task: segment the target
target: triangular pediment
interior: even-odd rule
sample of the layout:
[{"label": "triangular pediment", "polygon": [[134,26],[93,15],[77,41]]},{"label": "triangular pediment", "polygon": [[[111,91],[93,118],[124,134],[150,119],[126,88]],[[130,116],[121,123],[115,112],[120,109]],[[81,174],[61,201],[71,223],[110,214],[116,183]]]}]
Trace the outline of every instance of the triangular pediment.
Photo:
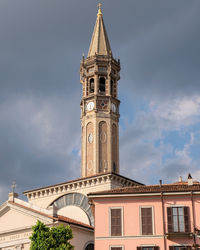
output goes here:
[{"label": "triangular pediment", "polygon": [[34,225],[36,224],[37,220],[39,220],[45,223],[51,223],[52,219],[49,217],[36,212],[31,210],[28,208],[18,205],[14,203],[6,202],[0,209],[0,233],[8,231],[17,230],[19,230],[25,228],[30,228]]}]

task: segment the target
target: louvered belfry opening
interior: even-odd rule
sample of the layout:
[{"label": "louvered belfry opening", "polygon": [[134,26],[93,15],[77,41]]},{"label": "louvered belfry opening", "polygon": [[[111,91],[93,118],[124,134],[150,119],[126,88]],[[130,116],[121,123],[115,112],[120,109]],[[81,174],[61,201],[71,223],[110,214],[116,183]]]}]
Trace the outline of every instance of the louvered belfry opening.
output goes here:
[{"label": "louvered belfry opening", "polygon": [[122,223],[121,208],[114,208],[116,209],[111,209],[110,214],[111,212],[111,236],[121,236],[122,234]]},{"label": "louvered belfry opening", "polygon": [[186,233],[190,232],[190,228],[189,213],[189,207],[169,207],[167,208],[168,224],[168,233],[181,233],[185,232]]},{"label": "louvered belfry opening", "polygon": [[100,77],[99,82],[99,92],[101,93],[105,93],[105,87],[106,89],[105,84],[105,78],[104,77]]},{"label": "louvered belfry opening", "polygon": [[141,214],[142,230],[142,235],[152,235],[153,233],[152,217],[152,207],[144,207],[146,208],[141,208]]},{"label": "louvered belfry opening", "polygon": [[111,80],[110,83],[110,94],[113,95],[113,80]]},{"label": "louvered belfry opening", "polygon": [[90,81],[90,93],[94,93],[94,78],[91,78]]}]

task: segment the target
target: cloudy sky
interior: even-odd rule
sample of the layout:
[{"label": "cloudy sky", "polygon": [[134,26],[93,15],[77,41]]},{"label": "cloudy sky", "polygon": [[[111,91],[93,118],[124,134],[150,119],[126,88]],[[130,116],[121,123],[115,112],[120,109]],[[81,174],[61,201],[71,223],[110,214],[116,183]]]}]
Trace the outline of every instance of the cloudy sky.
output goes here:
[{"label": "cloudy sky", "polygon": [[[83,52],[86,56],[96,19],[97,7],[97,0],[0,0],[0,7],[0,170],[0,203],[6,200],[13,179],[17,181],[16,192],[21,193],[25,190],[61,182],[80,177],[80,139],[81,135],[80,124],[80,112],[81,86],[79,82],[79,65]],[[147,184],[158,183],[160,178],[165,183],[177,180],[181,174],[185,179],[190,171],[195,180],[200,180],[200,24],[200,0],[169,0],[165,1],[155,0],[103,0],[103,15],[114,57],[120,57],[122,70],[119,84],[120,114],[120,162],[121,174]]]}]

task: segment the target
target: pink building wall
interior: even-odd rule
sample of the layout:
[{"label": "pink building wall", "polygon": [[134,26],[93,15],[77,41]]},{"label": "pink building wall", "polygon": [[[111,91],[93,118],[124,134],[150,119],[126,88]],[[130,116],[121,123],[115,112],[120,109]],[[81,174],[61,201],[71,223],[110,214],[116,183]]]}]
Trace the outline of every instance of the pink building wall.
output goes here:
[{"label": "pink building wall", "polygon": [[[108,198],[100,198],[94,199],[95,207],[95,250],[103,250],[110,249],[110,246],[115,246],[122,245],[124,250],[130,250],[137,249],[137,247],[146,245],[151,246],[158,246],[162,250],[169,249],[169,246],[182,245],[188,245],[192,246],[194,242],[193,237],[176,238],[170,239],[164,237],[164,232],[163,225],[165,224],[165,230],[166,234],[168,231],[167,207],[176,206],[185,206],[189,207],[189,216],[191,232],[193,232],[193,220],[191,194],[186,194],[184,195],[168,195],[163,197],[164,211],[164,217],[165,223],[163,223],[162,207],[161,196],[153,196],[149,195],[144,197],[121,197],[115,198],[111,196]],[[123,211],[123,236],[110,236],[110,232],[109,209],[121,207]],[[141,234],[140,207],[144,207],[149,206],[153,208],[153,235],[145,236]],[[200,195],[195,195],[193,199],[194,209],[194,216],[196,223],[196,228],[200,229]],[[197,237],[196,243],[200,245],[200,238]]]}]

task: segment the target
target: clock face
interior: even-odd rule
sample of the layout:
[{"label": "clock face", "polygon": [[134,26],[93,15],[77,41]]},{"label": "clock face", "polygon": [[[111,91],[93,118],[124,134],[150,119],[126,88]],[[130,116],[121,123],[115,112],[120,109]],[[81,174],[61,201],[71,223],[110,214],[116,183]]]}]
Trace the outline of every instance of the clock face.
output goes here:
[{"label": "clock face", "polygon": [[87,111],[90,111],[94,109],[94,102],[92,101],[88,103],[86,107]]},{"label": "clock face", "polygon": [[116,112],[116,105],[113,103],[111,103],[111,110],[114,112]]}]

